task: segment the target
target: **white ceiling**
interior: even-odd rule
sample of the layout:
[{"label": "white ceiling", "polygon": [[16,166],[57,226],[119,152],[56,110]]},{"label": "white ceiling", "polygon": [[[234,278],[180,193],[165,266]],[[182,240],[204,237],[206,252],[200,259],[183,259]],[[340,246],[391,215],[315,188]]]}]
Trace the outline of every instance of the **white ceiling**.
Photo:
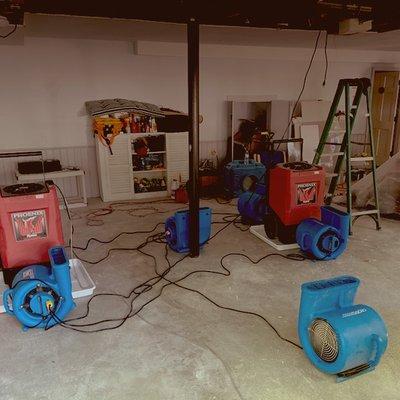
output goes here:
[{"label": "white ceiling", "polygon": [[[25,18],[25,27],[19,29],[25,36],[40,37],[63,37],[85,39],[125,40],[144,40],[170,42],[184,42],[186,38],[185,25],[142,21],[60,16],[32,15],[27,14]],[[317,32],[312,31],[279,30],[258,28],[201,26],[201,42],[211,44],[224,44],[275,47],[313,47]],[[383,33],[368,33],[346,36],[330,35],[328,44],[329,48],[340,48],[366,50],[400,51],[400,30]],[[1,33],[5,32],[8,28],[2,28]],[[324,40],[320,40],[320,47],[322,47]]]}]

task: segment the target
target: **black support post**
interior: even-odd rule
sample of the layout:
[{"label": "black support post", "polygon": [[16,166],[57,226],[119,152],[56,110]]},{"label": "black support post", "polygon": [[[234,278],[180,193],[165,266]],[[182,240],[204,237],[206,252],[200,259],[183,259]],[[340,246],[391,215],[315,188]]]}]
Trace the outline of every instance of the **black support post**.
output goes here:
[{"label": "black support post", "polygon": [[191,257],[198,257],[200,252],[199,237],[199,140],[199,23],[194,19],[190,19],[187,26],[188,62],[188,93],[189,125],[189,219],[189,244]]}]

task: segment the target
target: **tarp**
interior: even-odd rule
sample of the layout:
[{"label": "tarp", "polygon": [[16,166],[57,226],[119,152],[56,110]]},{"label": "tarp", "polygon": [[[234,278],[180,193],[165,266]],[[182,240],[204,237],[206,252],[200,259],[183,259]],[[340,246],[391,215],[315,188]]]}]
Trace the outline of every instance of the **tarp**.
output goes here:
[{"label": "tarp", "polygon": [[[400,213],[400,153],[397,153],[383,164],[377,169],[377,176],[379,205],[381,213],[388,214]],[[372,175],[371,173],[366,176],[352,185],[352,192],[354,196],[354,206],[357,207],[363,208],[370,205],[374,206],[373,185]]]},{"label": "tarp", "polygon": [[118,98],[113,99],[106,99],[90,101],[86,101],[85,103],[87,111],[91,116],[97,116],[110,114],[120,112],[132,112],[137,114],[162,118],[164,115],[163,111],[157,106],[153,104]]}]

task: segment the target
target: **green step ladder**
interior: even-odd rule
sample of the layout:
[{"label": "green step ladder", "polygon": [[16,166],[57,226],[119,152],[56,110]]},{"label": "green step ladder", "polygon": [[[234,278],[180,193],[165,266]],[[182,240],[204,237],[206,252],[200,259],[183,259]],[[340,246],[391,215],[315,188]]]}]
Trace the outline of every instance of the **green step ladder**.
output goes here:
[{"label": "green step ladder", "polygon": [[[313,160],[313,164],[320,164],[321,158],[337,156],[336,162],[332,173],[327,173],[327,177],[331,178],[328,190],[325,199],[325,204],[331,204],[340,176],[344,160],[346,160],[346,178],[347,186],[346,201],[347,211],[350,216],[350,221],[349,234],[352,234],[352,225],[359,216],[368,215],[372,217],[376,224],[376,229],[381,229],[378,195],[378,191],[376,179],[376,165],[374,144],[372,134],[372,124],[370,110],[369,89],[371,85],[370,79],[366,78],[360,78],[358,79],[343,79],[339,80],[338,86]],[[375,202],[375,208],[368,210],[353,210],[352,206],[351,183],[351,163],[360,161],[371,162],[374,198]],[[370,148],[369,157],[351,157],[351,135],[362,96],[366,99],[368,138],[368,143],[362,143]],[[332,134],[332,126],[334,118],[338,111],[338,107],[344,91],[345,98],[345,129],[342,131],[335,131],[335,133],[344,133],[342,144],[329,140]],[[340,146],[339,151],[328,153],[323,153],[326,145]],[[356,88],[355,94],[352,103],[350,99],[350,92],[351,88]]]}]

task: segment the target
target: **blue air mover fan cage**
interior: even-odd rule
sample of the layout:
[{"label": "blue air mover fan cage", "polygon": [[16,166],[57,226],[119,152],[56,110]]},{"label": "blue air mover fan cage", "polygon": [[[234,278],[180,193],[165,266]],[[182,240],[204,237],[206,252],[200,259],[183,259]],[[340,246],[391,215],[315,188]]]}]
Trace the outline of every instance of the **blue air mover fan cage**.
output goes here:
[{"label": "blue air mover fan cage", "polygon": [[350,276],[341,276],[331,279],[311,282],[303,284],[301,288],[301,298],[298,323],[298,332],[301,343],[307,356],[314,365],[323,372],[330,374],[336,374],[339,380],[343,380],[353,376],[373,370],[379,362],[387,346],[387,331],[383,321],[377,312],[367,305],[354,305],[354,299],[360,282],[357,278]]},{"label": "blue air mover fan cage", "polygon": [[51,268],[41,265],[33,265],[22,269],[14,278],[11,289],[7,289],[3,294],[3,303],[7,313],[14,316],[22,325],[24,330],[31,328],[48,328],[58,323],[65,318],[70,311],[75,307],[72,297],[72,286],[71,282],[69,262],[63,247],[53,247],[49,249],[49,256],[51,264]]},{"label": "blue air mover fan cage", "polygon": [[348,214],[330,206],[323,206],[321,209],[321,221],[314,218],[308,218],[302,221],[298,226],[296,232],[296,240],[302,251],[307,253],[318,259],[327,260],[335,259],[345,251],[347,244],[350,218]]},{"label": "blue air mover fan cage", "polygon": [[[168,218],[165,223],[165,234],[166,240],[171,249],[180,253],[189,252],[189,210],[177,211],[173,216]],[[199,211],[199,217],[200,221],[199,226],[199,236],[200,246],[202,246],[209,240],[211,232],[211,224],[212,212],[210,207],[202,207]]]}]

